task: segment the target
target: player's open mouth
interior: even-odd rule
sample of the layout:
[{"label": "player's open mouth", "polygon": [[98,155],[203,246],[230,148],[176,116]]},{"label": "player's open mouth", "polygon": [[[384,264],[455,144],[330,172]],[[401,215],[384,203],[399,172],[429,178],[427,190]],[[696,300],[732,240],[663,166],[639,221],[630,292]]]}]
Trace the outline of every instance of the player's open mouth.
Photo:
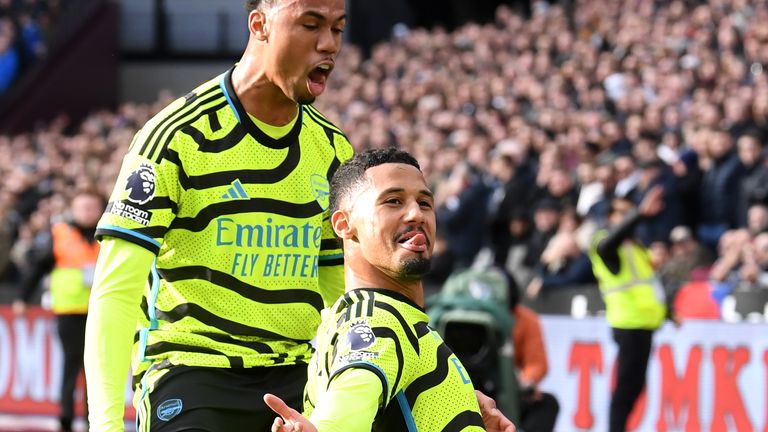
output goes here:
[{"label": "player's open mouth", "polygon": [[426,236],[423,232],[416,230],[412,230],[405,233],[398,238],[397,242],[404,248],[410,250],[414,252],[425,252],[428,247],[428,241]]},{"label": "player's open mouth", "polygon": [[332,69],[332,65],[327,63],[323,63],[312,69],[308,75],[308,88],[311,94],[316,97],[320,95],[325,90],[327,78],[329,76]]}]

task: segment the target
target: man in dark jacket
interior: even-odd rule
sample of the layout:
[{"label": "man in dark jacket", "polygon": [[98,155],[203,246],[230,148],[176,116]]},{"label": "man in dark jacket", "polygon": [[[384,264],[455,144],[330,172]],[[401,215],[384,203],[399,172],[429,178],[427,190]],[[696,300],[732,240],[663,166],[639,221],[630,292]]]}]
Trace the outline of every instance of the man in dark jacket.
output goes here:
[{"label": "man in dark jacket", "polygon": [[737,155],[733,150],[732,138],[726,131],[712,131],[709,137],[708,148],[712,161],[711,166],[704,172],[700,192],[700,223],[698,227],[697,236],[704,244],[712,250],[716,249],[719,238],[727,229],[737,226],[736,219],[736,210],[739,194],[739,186],[743,172]]},{"label": "man in dark jacket", "polygon": [[756,133],[751,133],[740,136],[737,141],[737,150],[738,156],[743,172],[743,177],[740,183],[737,211],[738,221],[738,226],[743,227],[747,225],[747,215],[749,207],[753,204],[758,203],[768,204],[768,167],[763,156],[763,147]]},{"label": "man in dark jacket", "polygon": [[489,189],[469,164],[459,164],[454,169],[445,187],[446,193],[437,208],[437,217],[440,224],[444,227],[448,242],[448,246],[455,259],[455,268],[464,268],[470,266],[483,244],[483,234],[485,230]]}]

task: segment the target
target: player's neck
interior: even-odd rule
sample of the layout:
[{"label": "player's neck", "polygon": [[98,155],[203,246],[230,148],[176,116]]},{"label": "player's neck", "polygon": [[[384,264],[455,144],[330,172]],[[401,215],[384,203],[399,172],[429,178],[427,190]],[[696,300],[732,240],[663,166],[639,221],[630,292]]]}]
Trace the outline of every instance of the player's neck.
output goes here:
[{"label": "player's neck", "polygon": [[348,263],[345,269],[345,287],[346,291],[361,288],[370,288],[388,290],[399,293],[407,297],[422,308],[424,307],[424,297],[423,286],[421,280],[409,281],[405,281],[397,279],[377,269],[370,271],[352,268]]},{"label": "player's neck", "polygon": [[281,89],[268,80],[263,70],[257,62],[252,60],[252,56],[244,56],[235,68],[232,74],[232,82],[236,95],[247,112],[264,123],[275,126],[283,126],[289,123],[297,116],[298,104],[286,96]]}]

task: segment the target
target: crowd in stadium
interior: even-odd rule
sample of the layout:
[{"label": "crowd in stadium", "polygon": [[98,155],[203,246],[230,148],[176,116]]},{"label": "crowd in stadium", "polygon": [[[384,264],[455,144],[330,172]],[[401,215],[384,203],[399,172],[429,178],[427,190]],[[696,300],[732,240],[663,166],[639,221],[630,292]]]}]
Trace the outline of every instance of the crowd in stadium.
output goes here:
[{"label": "crowd in stadium", "polygon": [[0,0],[0,94],[4,93],[23,72],[23,71],[46,53],[46,42],[53,27],[63,8],[62,1],[58,0]]},{"label": "crowd in stadium", "polygon": [[[710,280],[721,290],[768,288],[768,169],[763,144],[768,135],[768,5],[747,0],[643,2],[577,0],[565,6],[536,1],[530,19],[501,6],[492,24],[468,24],[453,32],[397,27],[391,40],[375,47],[367,59],[354,46],[346,46],[332,75],[329,95],[318,102],[319,108],[342,128],[357,148],[398,146],[417,156],[436,193],[441,236],[431,284],[438,287],[452,270],[481,262],[503,266],[513,274],[520,289],[529,297],[570,286],[595,283],[586,253],[592,232],[604,223],[611,196],[628,196],[637,202],[657,183],[664,187],[663,213],[638,225],[638,235],[650,248],[669,290],[696,278]],[[108,194],[133,133],[172,97],[164,93],[154,105],[124,104],[113,112],[96,112],[77,125],[62,117],[28,135],[0,136],[0,151],[14,157],[0,159],[0,176],[6,181],[0,197],[0,264],[7,282],[23,274],[30,250],[51,222],[61,215],[75,186],[93,185]],[[8,24],[0,17],[0,54],[8,43]],[[0,0],[0,11],[12,3]]]}]

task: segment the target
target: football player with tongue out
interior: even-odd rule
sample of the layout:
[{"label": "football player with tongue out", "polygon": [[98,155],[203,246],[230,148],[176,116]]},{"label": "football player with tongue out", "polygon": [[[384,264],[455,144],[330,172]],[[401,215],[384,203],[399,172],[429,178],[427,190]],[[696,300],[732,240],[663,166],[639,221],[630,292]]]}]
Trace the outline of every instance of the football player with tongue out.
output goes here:
[{"label": "football player with tongue out", "polygon": [[[109,203],[95,233],[101,245],[91,295],[86,333],[85,366],[91,431],[123,431],[125,375],[133,352],[134,394],[138,431],[192,430],[259,431],[269,429],[275,414],[261,401],[264,392],[274,392],[295,408],[301,407],[307,367],[322,309],[337,300],[344,291],[343,255],[329,222],[328,193],[330,180],[338,165],[352,157],[353,150],[344,133],[310,104],[324,92],[341,47],[346,18],[345,0],[247,0],[249,40],[238,64],[171,103],[143,126],[128,147]],[[393,230],[386,251],[393,257],[420,267],[432,240],[427,230],[415,233]],[[254,227],[279,226],[296,234],[287,242],[257,241]],[[278,258],[288,255],[307,265],[277,267]],[[140,192],[134,180],[142,177]]]},{"label": "football player with tongue out", "polygon": [[417,161],[406,152],[391,148],[371,150],[357,155],[337,169],[331,185],[330,210],[333,229],[343,242],[346,292],[332,307],[323,311],[323,321],[317,333],[317,350],[310,361],[303,414],[286,406],[279,397],[267,394],[264,401],[279,414],[272,427],[273,432],[302,431],[457,431],[514,431],[514,426],[503,416],[489,412],[483,417],[479,402],[490,402],[481,394],[476,394],[470,378],[458,359],[437,333],[428,326],[429,319],[424,310],[423,276],[429,271],[436,225],[433,194],[428,188]]}]

